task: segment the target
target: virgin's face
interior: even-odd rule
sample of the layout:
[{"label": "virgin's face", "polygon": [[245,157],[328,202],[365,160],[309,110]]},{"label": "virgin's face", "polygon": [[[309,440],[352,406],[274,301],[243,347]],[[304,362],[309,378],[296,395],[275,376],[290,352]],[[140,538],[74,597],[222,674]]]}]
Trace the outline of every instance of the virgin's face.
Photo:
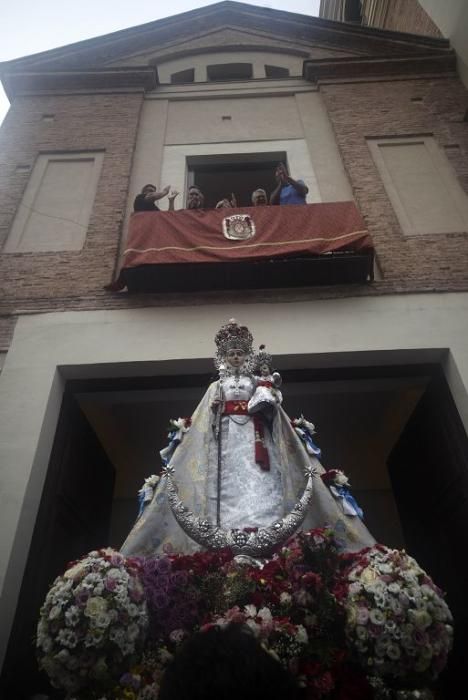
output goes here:
[{"label": "virgin's face", "polygon": [[246,355],[241,349],[233,349],[228,350],[226,357],[226,361],[231,367],[235,369],[239,369],[244,363]]}]

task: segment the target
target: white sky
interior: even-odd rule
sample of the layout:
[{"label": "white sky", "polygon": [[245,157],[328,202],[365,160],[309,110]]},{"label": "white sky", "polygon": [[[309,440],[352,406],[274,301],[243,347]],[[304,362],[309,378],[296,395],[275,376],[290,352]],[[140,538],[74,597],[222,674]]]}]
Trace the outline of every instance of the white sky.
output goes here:
[{"label": "white sky", "polygon": [[[151,0],[78,0],[3,0],[0,12],[0,62],[50,49],[177,14],[212,4],[214,0],[173,0],[169,3]],[[319,0],[270,0],[266,2],[252,2],[247,4],[255,5],[307,15],[318,16]],[[9,103],[0,86],[0,124],[8,109]]]}]

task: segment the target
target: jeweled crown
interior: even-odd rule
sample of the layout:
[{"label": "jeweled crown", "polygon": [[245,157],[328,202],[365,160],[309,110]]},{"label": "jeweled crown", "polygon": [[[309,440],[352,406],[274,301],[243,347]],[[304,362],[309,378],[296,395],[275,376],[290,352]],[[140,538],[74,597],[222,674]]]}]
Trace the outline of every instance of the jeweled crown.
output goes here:
[{"label": "jeweled crown", "polygon": [[253,337],[249,330],[246,326],[241,326],[237,323],[236,319],[232,318],[225,325],[220,328],[215,337],[215,341],[217,348],[217,355],[221,357],[225,355],[227,351],[234,348],[242,350],[249,355],[252,351]]}]

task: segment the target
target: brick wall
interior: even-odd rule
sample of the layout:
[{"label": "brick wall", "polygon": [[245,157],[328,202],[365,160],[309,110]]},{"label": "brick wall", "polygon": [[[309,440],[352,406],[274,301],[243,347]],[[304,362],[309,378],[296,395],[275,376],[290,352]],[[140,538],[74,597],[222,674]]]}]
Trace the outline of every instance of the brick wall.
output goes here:
[{"label": "brick wall", "polygon": [[409,136],[417,134],[433,134],[439,145],[443,147],[464,189],[468,193],[468,126],[463,117],[468,101],[468,95],[458,78],[449,78],[374,82],[332,85],[323,85],[321,89],[356,200],[374,240],[379,264],[387,284],[392,281],[397,289],[417,291],[430,288],[442,291],[454,291],[468,288],[468,236],[466,232],[409,237],[403,237],[400,226],[367,145],[366,137]]},{"label": "brick wall", "polygon": [[[0,312],[4,333],[3,348],[7,345],[13,322],[7,318],[23,313],[38,313],[50,311],[108,309],[232,302],[232,292],[208,292],[201,294],[128,295],[103,292],[103,287],[113,276],[117,259],[142,96],[138,93],[117,94],[19,98],[7,117],[1,133],[0,240],[5,239],[29,177],[29,172],[17,172],[17,166],[33,165],[38,151],[105,149],[105,158],[85,246],[81,252],[31,254],[0,254]],[[243,291],[242,299],[245,303],[286,301],[399,293],[468,290],[468,235],[463,232],[405,238],[367,146],[366,137],[433,134],[446,152],[464,188],[468,192],[468,128],[463,119],[468,101],[467,92],[456,77],[439,77],[320,85],[321,90],[356,199],[374,239],[383,279],[373,284],[286,290]],[[56,114],[53,122],[42,122],[42,114]]]},{"label": "brick wall", "polygon": [[[84,249],[76,252],[0,254],[0,300],[28,300],[86,295],[100,289],[112,278],[117,259],[141,104],[143,94],[135,93],[115,94],[21,97],[16,99],[5,120],[0,137],[0,247],[4,243],[30,175],[24,166],[32,168],[39,152],[101,150],[105,152],[103,165]],[[43,121],[43,114],[54,115],[54,121]]]},{"label": "brick wall", "polygon": [[430,36],[441,37],[442,34],[437,26],[430,17],[417,0],[394,0],[388,4],[388,10],[385,17],[385,21],[381,24],[375,24],[371,26],[378,26],[385,29],[396,31],[406,32]]}]

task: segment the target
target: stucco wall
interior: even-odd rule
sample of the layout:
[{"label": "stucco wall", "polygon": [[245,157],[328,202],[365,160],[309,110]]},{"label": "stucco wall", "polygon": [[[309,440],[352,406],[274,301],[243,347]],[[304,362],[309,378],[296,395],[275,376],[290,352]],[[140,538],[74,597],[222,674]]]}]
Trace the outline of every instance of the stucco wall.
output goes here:
[{"label": "stucco wall", "polygon": [[205,88],[205,92],[197,92],[196,99],[183,99],[184,93],[180,91],[167,92],[160,90],[144,101],[131,178],[128,211],[135,195],[144,183],[157,179],[162,185],[170,183],[182,193],[176,204],[176,209],[184,206],[187,179],[186,156],[237,153],[253,153],[284,150],[287,154],[291,172],[297,177],[303,178],[309,187],[308,202],[352,200],[352,192],[338,150],[335,137],[320,94],[311,86],[301,81],[294,86],[291,80],[287,94],[281,94],[280,85],[275,85],[280,95],[271,95],[271,86],[267,89],[264,84],[257,93],[245,96],[246,84],[238,88],[240,95],[223,97],[226,86],[216,88],[217,98],[213,98],[213,90]]}]

